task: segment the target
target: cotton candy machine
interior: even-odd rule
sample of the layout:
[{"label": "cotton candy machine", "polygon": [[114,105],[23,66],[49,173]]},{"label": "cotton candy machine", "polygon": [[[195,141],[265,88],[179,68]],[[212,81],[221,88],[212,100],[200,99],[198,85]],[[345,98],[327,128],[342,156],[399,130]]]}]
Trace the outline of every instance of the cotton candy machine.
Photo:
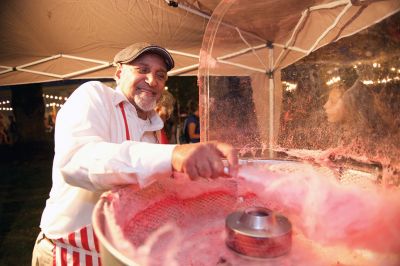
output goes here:
[{"label": "cotton candy machine", "polygon": [[[190,181],[179,175],[156,182],[145,188],[127,187],[105,193],[96,207],[93,218],[95,231],[100,240],[103,265],[109,265],[318,265],[400,266],[400,136],[398,132],[400,106],[399,79],[396,75],[400,72],[398,35],[390,33],[400,20],[398,13],[372,28],[372,24],[393,14],[399,7],[398,1],[321,1],[319,5],[312,6],[316,1],[267,1],[223,0],[215,9],[207,27],[201,52],[199,76],[200,93],[201,141],[217,140],[230,143],[237,148],[241,159],[238,178]],[[352,39],[342,38],[368,26],[370,27]],[[274,14],[279,14],[279,20],[274,20]],[[283,2],[278,8],[274,5]]]},{"label": "cotton candy machine", "polygon": [[[140,191],[135,187],[126,187],[104,194],[96,207],[93,218],[95,231],[100,240],[102,258],[104,265],[311,265],[386,265],[398,265],[400,258],[397,251],[400,250],[400,236],[394,234],[398,229],[397,225],[400,215],[400,203],[397,199],[397,193],[375,190],[372,179],[365,180],[362,190],[357,186],[345,184],[345,189],[337,184],[337,171],[328,168],[294,161],[274,160],[242,160],[239,179],[220,178],[212,181],[204,180],[190,181],[179,175],[174,178],[162,180]],[[372,174],[365,172],[351,172],[347,178],[357,180]]]}]

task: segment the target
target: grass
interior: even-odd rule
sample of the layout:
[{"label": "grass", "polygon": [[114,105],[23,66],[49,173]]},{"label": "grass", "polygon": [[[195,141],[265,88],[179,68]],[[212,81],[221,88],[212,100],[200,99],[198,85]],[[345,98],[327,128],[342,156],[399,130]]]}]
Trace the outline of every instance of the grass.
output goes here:
[{"label": "grass", "polygon": [[53,144],[49,142],[24,145],[16,145],[13,147],[8,147],[0,146],[0,265],[30,265],[32,252],[35,240],[39,231],[39,224],[42,212],[51,187],[51,171],[53,152]]}]

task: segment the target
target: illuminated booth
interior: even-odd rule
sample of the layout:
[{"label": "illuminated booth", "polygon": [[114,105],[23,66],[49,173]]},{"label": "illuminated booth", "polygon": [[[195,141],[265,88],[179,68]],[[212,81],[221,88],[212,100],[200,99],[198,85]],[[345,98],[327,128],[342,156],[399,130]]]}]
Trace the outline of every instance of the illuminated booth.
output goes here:
[{"label": "illuminated booth", "polygon": [[[201,126],[201,141],[226,141],[238,149],[241,163],[238,178],[189,181],[175,173],[174,178],[160,181],[140,191],[125,188],[105,194],[97,205],[93,218],[96,232],[100,240],[103,263],[123,265],[398,265],[400,261],[399,151],[400,71],[398,26],[400,4],[396,1],[317,1],[270,1],[222,0],[214,10],[206,30],[200,55],[199,75]],[[354,37],[343,38],[358,33]]]}]

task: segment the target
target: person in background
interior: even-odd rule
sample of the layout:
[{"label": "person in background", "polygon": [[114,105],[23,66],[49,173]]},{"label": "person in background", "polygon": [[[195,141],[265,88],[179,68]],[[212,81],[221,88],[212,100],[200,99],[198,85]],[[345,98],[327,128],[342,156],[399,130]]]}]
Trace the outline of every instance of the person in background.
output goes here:
[{"label": "person in background", "polygon": [[0,144],[9,144],[9,138],[7,132],[8,124],[6,120],[7,119],[4,115],[0,113]]},{"label": "person in background", "polygon": [[45,124],[46,132],[51,133],[55,132],[54,131],[54,126],[53,117],[50,113],[45,120]]},{"label": "person in background", "polygon": [[364,163],[370,163],[378,166],[382,169],[381,180],[385,185],[400,185],[400,166],[397,152],[400,147],[400,134],[395,133],[398,129],[393,131],[391,123],[394,124],[396,120],[384,118],[387,116],[392,118],[396,108],[391,109],[386,107],[384,102],[391,101],[390,97],[383,98],[379,99],[378,94],[373,91],[358,79],[349,89],[342,85],[337,86],[331,90],[327,101],[324,106],[328,121],[335,125],[335,129],[340,129],[339,134],[339,141],[337,146],[327,150],[321,158],[328,158],[332,161],[347,159],[360,160]]},{"label": "person in background", "polygon": [[164,126],[161,130],[157,132],[158,139],[161,144],[168,144],[170,143],[166,130],[166,124],[167,120],[171,117],[172,114],[174,109],[175,99],[172,94],[168,91],[164,90],[161,95],[160,99],[157,103],[155,110],[163,121],[164,125]]},{"label": "person in background", "polygon": [[55,125],[55,151],[52,174],[53,184],[40,223],[41,230],[35,243],[32,259],[32,265],[83,265],[101,264],[98,241],[92,227],[91,221],[93,210],[101,194],[108,190],[126,185],[135,186],[139,189],[144,188],[160,179],[171,177],[173,171],[184,173],[189,179],[208,178],[216,178],[222,176],[224,167],[223,158],[227,159],[231,173],[235,175],[238,159],[235,149],[230,145],[219,142],[209,142],[180,145],[158,145],[155,132],[163,128],[163,121],[154,110],[163,91],[168,77],[166,73],[174,67],[174,60],[166,48],[146,43],[136,43],[118,52],[114,58],[116,68],[115,77],[117,87],[112,89],[97,81],[86,82],[75,90],[58,113]]},{"label": "person in background", "polygon": [[377,111],[374,107],[375,97],[373,92],[359,80],[356,80],[350,88],[346,90],[345,86],[341,84],[336,85],[330,92],[328,100],[323,107],[326,113],[328,122],[342,126],[344,131],[350,134],[356,133],[356,135],[375,136],[384,133],[384,124],[382,119]]},{"label": "person in background", "polygon": [[10,123],[8,128],[8,132],[9,140],[10,144],[13,144],[17,142],[18,140],[18,133],[16,123],[14,116],[10,115],[8,116]]},{"label": "person in background", "polygon": [[199,109],[198,102],[192,100],[188,102],[188,111],[189,115],[186,119],[184,125],[184,132],[189,143],[196,143],[200,142],[200,126],[199,113]]}]

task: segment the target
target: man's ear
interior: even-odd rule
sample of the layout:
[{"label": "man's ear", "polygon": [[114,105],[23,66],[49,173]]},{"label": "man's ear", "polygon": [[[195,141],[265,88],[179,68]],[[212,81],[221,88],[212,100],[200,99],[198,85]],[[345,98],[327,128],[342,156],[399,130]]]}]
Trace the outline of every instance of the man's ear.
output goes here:
[{"label": "man's ear", "polygon": [[116,70],[115,75],[114,73],[114,78],[117,83],[119,80],[120,80],[122,71],[122,65],[120,64],[118,64]]}]

